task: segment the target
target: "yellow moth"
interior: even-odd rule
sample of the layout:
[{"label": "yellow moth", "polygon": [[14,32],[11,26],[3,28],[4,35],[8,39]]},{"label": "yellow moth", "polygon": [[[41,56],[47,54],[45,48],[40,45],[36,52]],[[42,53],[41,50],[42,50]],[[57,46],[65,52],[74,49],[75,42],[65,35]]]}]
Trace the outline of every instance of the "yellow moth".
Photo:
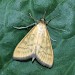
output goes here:
[{"label": "yellow moth", "polygon": [[53,51],[51,42],[48,30],[47,30],[45,21],[43,20],[45,19],[42,19],[39,21],[38,22],[27,34],[20,42],[16,47],[13,54],[13,58],[17,60],[26,60],[32,58],[32,62],[35,58],[40,64],[42,64],[43,66],[50,67],[48,68],[52,67],[53,63],[53,59],[54,55],[53,57]]}]

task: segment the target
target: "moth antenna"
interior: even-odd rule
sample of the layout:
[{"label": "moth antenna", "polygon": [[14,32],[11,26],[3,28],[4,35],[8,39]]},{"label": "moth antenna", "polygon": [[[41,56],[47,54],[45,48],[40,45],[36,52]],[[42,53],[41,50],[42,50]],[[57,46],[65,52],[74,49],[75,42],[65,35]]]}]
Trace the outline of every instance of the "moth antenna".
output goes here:
[{"label": "moth antenna", "polygon": [[36,22],[37,22],[39,21],[35,19],[31,14],[30,12],[29,15],[31,18],[32,19]]},{"label": "moth antenna", "polygon": [[42,19],[44,19],[46,14],[46,11],[45,11],[42,17]]},{"label": "moth antenna", "polygon": [[59,16],[59,13],[58,15],[54,17],[48,21],[47,20],[47,24],[49,24],[49,22]]}]

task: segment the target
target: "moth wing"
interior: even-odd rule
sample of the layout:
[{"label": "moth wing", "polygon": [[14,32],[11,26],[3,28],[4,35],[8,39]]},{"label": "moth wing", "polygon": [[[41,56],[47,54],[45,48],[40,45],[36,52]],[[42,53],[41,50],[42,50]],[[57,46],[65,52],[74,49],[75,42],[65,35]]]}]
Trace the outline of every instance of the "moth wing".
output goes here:
[{"label": "moth wing", "polygon": [[34,50],[35,46],[35,41],[36,33],[36,29],[37,29],[35,25],[29,32],[20,42],[16,47],[14,51],[13,56],[14,59],[23,60],[30,58],[31,58],[31,57],[35,51],[34,52],[35,48]]},{"label": "moth wing", "polygon": [[40,41],[39,39],[39,46],[38,44],[39,48],[38,46],[39,49],[37,49],[36,54],[38,62],[39,62],[44,66],[46,66],[50,68],[52,66],[53,62],[53,51],[51,42],[49,34],[47,29],[45,28],[43,35],[40,37],[39,36]]}]

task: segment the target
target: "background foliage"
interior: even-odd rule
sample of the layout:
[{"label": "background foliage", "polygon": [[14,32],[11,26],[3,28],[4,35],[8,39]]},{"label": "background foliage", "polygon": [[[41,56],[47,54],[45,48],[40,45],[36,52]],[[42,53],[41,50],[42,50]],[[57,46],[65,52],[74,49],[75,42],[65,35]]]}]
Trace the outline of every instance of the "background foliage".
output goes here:
[{"label": "background foliage", "polygon": [[[75,75],[75,0],[0,0],[0,75]],[[21,30],[17,30],[12,27],[15,26],[26,26],[34,22],[29,16],[28,13],[31,13],[33,17],[34,17],[39,20],[42,16],[44,13],[45,10],[47,12],[45,17],[46,21],[52,20],[51,21],[47,26],[49,32],[51,37],[52,38],[56,40],[56,42],[54,41],[52,41],[52,45],[54,50],[54,64],[52,68],[50,69],[42,66],[36,61],[35,60],[33,64],[30,60],[26,62],[21,62],[13,60],[12,56],[13,54],[14,49],[16,46],[20,41],[27,33],[32,27],[31,27],[27,29]],[[56,18],[52,19],[54,17]],[[58,16],[56,17],[54,16]]]}]

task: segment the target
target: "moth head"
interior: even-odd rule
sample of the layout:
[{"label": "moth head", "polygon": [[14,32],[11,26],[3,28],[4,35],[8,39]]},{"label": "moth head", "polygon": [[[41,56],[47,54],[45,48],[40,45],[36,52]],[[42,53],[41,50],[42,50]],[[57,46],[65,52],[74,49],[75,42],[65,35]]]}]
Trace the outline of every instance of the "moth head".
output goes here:
[{"label": "moth head", "polygon": [[43,18],[40,20],[43,22],[46,20]]},{"label": "moth head", "polygon": [[39,20],[41,21],[39,22],[46,24],[45,19],[43,18]]}]

